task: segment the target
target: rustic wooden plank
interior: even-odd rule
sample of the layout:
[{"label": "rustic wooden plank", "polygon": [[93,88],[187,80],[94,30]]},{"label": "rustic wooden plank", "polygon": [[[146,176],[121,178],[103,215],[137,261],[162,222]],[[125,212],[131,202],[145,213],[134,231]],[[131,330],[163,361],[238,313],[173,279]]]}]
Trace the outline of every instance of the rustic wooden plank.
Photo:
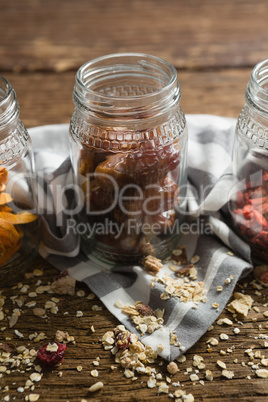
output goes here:
[{"label": "rustic wooden plank", "polygon": [[[57,314],[52,314],[48,309],[46,318],[36,317],[33,313],[33,308],[22,306],[21,314],[15,327],[9,329],[7,318],[1,321],[1,327],[8,327],[0,332],[0,342],[6,342],[6,337],[11,338],[7,341],[14,346],[26,345],[30,348],[38,349],[46,340],[35,343],[27,338],[34,332],[44,332],[48,340],[53,341],[56,330],[68,331],[70,335],[75,336],[76,344],[69,344],[63,363],[58,367],[52,370],[44,368],[42,380],[35,384],[35,388],[32,392],[26,389],[23,393],[19,393],[17,389],[24,386],[26,381],[34,370],[22,372],[26,365],[11,370],[10,374],[4,374],[0,381],[0,393],[1,401],[7,393],[12,401],[15,396],[17,401],[23,401],[26,395],[30,393],[39,393],[41,402],[77,401],[93,399],[95,401],[107,401],[114,400],[122,402],[135,401],[169,401],[167,395],[157,395],[157,388],[151,389],[147,388],[148,376],[139,374],[137,380],[126,379],[123,374],[123,369],[116,365],[110,351],[104,351],[99,340],[107,330],[112,330],[118,323],[97,298],[90,300],[86,298],[90,291],[84,284],[78,282],[76,290],[85,290],[85,297],[73,296],[63,296],[52,294],[41,294],[36,298],[29,298],[28,293],[24,294],[25,302],[36,301],[38,306],[43,307],[46,301],[55,296],[59,299],[58,304],[59,310]],[[259,307],[260,312],[250,311],[248,317],[242,319],[244,325],[238,325],[241,331],[237,336],[233,332],[233,327],[214,325],[213,329],[205,334],[190,351],[186,352],[186,361],[179,364],[180,371],[172,377],[172,382],[180,382],[183,390],[194,395],[196,401],[210,402],[223,401],[244,401],[265,402],[268,397],[268,381],[257,377],[249,364],[251,360],[245,351],[251,347],[254,352],[259,351],[267,357],[267,351],[264,347],[265,340],[253,338],[262,333],[267,333],[267,320],[262,313],[268,308],[263,306],[264,300],[262,296],[257,296],[251,284],[252,277],[247,278],[239,284],[248,283],[245,292],[253,297],[255,307]],[[36,283],[39,278],[43,285],[51,281],[58,272],[42,259],[38,257],[33,265],[29,270],[38,267],[44,271],[44,276],[27,279],[22,279],[21,283],[30,285],[29,292],[37,287]],[[206,368],[198,372],[199,379],[204,380],[204,386],[196,380],[195,386],[189,378],[190,373],[185,374],[187,368],[195,369],[192,365],[194,354],[202,355]],[[10,286],[1,289],[2,295],[6,297],[4,309],[5,315],[9,316],[15,307],[10,297],[23,294]],[[211,352],[207,351],[207,341],[210,337],[219,338],[220,333],[226,333],[230,338],[225,341],[220,341],[218,346],[213,346]],[[225,362],[229,370],[233,370],[235,374],[234,379],[228,380],[221,376],[221,370],[216,361],[221,360]],[[158,372],[162,373],[164,379],[169,375],[166,369],[167,363],[158,358],[156,363],[152,365]],[[103,381],[104,389],[93,395],[88,392],[88,388],[97,381]],[[206,369],[212,370],[214,378],[212,382],[204,379]],[[95,367],[99,373],[98,378],[94,378],[89,374]],[[103,306],[103,311],[96,312],[92,310],[92,305]],[[25,337],[21,339],[14,335],[14,329],[19,330]],[[233,319],[232,315],[225,310],[220,316]],[[96,368],[92,362],[100,357],[100,365]],[[231,347],[233,351],[220,356],[220,350],[227,351]],[[83,316],[78,318],[75,313],[79,310],[83,312]],[[252,362],[260,365],[260,359],[254,358]],[[177,388],[170,384],[170,391],[174,392]],[[9,392],[3,392],[4,386],[9,386]],[[76,371],[79,364],[83,368],[81,372]],[[118,367],[112,371],[111,365]],[[95,332],[90,329],[93,324]],[[57,376],[62,371],[62,377]],[[236,288],[241,291],[240,287]]]},{"label": "rustic wooden plank", "polygon": [[44,1],[40,0],[2,0],[0,19],[0,70],[21,71],[49,70],[58,71],[75,70],[83,63],[93,58],[115,52],[143,52],[157,55],[168,60],[180,68],[230,67],[253,66],[259,61],[267,57],[267,45],[268,39],[267,22],[268,4],[266,0],[235,0],[231,1],[213,0],[168,0],[164,1],[156,0],[118,0],[114,1],[100,0],[48,0]]},{"label": "rustic wooden plank", "polygon": [[[21,117],[25,125],[30,128],[30,127],[48,124],[69,123],[73,109],[72,94],[75,76],[75,72],[65,72],[58,74],[52,74],[33,73],[29,74],[5,73],[6,78],[10,80],[17,93],[18,98],[21,108]],[[244,103],[244,94],[246,86],[250,76],[250,69],[226,69],[228,70],[206,71],[178,71],[178,77],[181,85],[182,97],[181,105],[185,113],[197,114],[200,113],[211,114],[234,117],[238,116]]]}]

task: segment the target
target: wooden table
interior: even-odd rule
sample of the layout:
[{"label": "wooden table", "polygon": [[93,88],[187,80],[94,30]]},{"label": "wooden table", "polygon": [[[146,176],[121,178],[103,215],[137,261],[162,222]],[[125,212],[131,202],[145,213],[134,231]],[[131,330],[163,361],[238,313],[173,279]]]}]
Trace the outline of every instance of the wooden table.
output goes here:
[{"label": "wooden table", "polygon": [[[41,125],[57,123],[68,123],[73,110],[72,95],[75,72],[86,61],[108,53],[131,51],[150,53],[166,59],[176,66],[182,92],[182,106],[185,113],[203,113],[237,117],[244,102],[244,93],[253,65],[267,57],[268,32],[267,25],[268,5],[267,0],[188,0],[146,0],[81,0],[77,1],[67,0],[2,0],[0,19],[0,73],[10,80],[16,90],[21,108],[21,118],[28,128]],[[91,310],[94,304],[101,305],[100,301],[77,296],[59,296],[58,314],[49,313],[46,319],[35,317],[31,308],[22,307],[22,313],[15,327],[9,328],[6,318],[0,326],[8,328],[0,333],[0,341],[17,345],[34,345],[36,350],[43,342],[34,343],[28,339],[28,334],[44,332],[48,340],[52,340],[57,329],[67,331],[76,339],[76,345],[70,345],[63,364],[58,369],[44,371],[42,380],[36,383],[34,391],[25,390],[20,394],[17,389],[24,386],[30,374],[13,370],[0,378],[0,400],[25,400],[25,396],[34,393],[40,394],[39,401],[78,401],[92,399],[96,401],[164,401],[169,399],[167,395],[157,396],[157,388],[151,389],[146,387],[147,377],[142,375],[135,381],[125,378],[121,368],[111,369],[115,362],[109,351],[104,351],[99,340],[105,332],[119,323],[105,308],[98,312]],[[196,401],[254,401],[263,402],[268,400],[268,380],[257,377],[252,371],[249,356],[245,351],[250,348],[268,357],[268,349],[264,348],[264,339],[254,339],[261,333],[268,335],[267,320],[263,314],[267,309],[264,305],[264,296],[253,288],[250,276],[240,283],[253,298],[255,307],[243,321],[240,334],[234,335],[233,328],[216,325],[186,354],[187,360],[180,364],[180,372],[171,380],[181,382],[185,391],[194,395]],[[195,354],[203,356],[207,368],[213,372],[214,380],[194,385],[184,373],[192,364],[192,359]],[[32,291],[38,278],[44,284],[52,280],[57,271],[39,256],[29,270],[43,269],[43,276],[22,281],[30,284]],[[15,307],[10,297],[20,292],[10,286],[2,289],[2,294],[6,296],[5,315],[10,314]],[[211,337],[218,338],[223,331],[229,336],[229,340],[220,343],[208,353],[206,341]],[[215,363],[222,359],[235,374],[233,379],[229,380],[221,376],[221,368]],[[96,394],[90,394],[87,389],[97,380],[104,382],[104,388]],[[95,368],[92,362],[100,356],[99,375],[97,379],[90,376],[90,371]],[[45,294],[38,296],[38,304],[42,305],[53,296]],[[167,375],[166,362],[159,367],[160,359],[156,365],[163,373],[163,379]],[[82,284],[77,284],[77,290],[85,290],[86,296],[91,292]],[[15,328],[24,334],[24,339],[20,339],[13,333]],[[219,355],[220,350],[233,350],[225,355]],[[83,317],[76,317],[76,310],[83,311]],[[220,316],[230,318],[230,313],[225,312]],[[252,361],[256,364],[261,361],[255,357]],[[200,372],[200,379],[204,379],[204,373]],[[77,371],[77,366],[82,366],[82,371]],[[93,324],[95,332],[90,329]]]}]

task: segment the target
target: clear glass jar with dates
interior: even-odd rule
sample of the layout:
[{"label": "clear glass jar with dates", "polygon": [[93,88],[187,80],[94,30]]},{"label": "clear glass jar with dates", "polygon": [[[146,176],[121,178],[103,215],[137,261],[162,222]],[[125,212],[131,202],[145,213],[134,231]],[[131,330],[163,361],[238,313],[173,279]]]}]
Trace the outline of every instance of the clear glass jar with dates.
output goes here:
[{"label": "clear glass jar with dates", "polygon": [[251,247],[253,258],[257,260],[268,262],[268,150],[268,59],[256,65],[252,71],[245,95],[246,103],[242,110],[237,123],[233,158],[234,164],[234,172],[237,178],[236,191],[234,191],[231,200],[231,212],[235,226],[241,235]]},{"label": "clear glass jar with dates", "polygon": [[8,80],[0,75],[0,275],[1,283],[7,283],[23,273],[29,266],[30,262],[37,252],[39,244],[39,227],[40,221],[37,214],[37,205],[36,182],[33,156],[30,137],[25,127],[19,117],[19,106],[14,89]]},{"label": "clear glass jar with dates", "polygon": [[187,128],[185,118],[179,103],[181,95],[176,70],[172,65],[161,59],[150,55],[126,53],[110,55],[99,58],[85,64],[77,71],[73,97],[75,106],[70,125],[71,158],[75,177],[75,182],[79,189],[79,202],[76,208],[77,216],[76,231],[81,235],[83,248],[86,253],[108,262],[137,262],[150,253],[162,259],[177,245],[180,220],[183,215],[185,201],[187,137]]}]

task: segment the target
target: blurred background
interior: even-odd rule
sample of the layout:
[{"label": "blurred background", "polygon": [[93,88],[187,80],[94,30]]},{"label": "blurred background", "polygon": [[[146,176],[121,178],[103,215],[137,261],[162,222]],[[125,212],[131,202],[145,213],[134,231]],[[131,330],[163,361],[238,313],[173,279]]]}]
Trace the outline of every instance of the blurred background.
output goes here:
[{"label": "blurred background", "polygon": [[84,63],[96,57],[115,52],[143,52],[159,56],[174,64],[177,69],[182,92],[182,107],[185,113],[206,113],[237,117],[244,102],[244,93],[252,67],[260,61],[268,57],[268,4],[266,0],[131,0],[1,0],[0,29],[0,73],[8,78],[16,90],[21,107],[21,117],[27,127],[46,124],[69,122],[73,109],[72,92],[76,70]]}]

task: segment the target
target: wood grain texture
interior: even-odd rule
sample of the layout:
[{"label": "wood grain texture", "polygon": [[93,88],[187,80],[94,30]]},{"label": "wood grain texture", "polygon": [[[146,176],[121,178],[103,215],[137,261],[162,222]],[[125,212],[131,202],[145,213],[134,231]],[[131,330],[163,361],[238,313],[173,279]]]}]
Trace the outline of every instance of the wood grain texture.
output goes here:
[{"label": "wood grain texture", "polygon": [[[33,313],[33,308],[21,307],[22,313],[15,327],[9,329],[6,318],[1,323],[1,327],[6,326],[6,330],[0,333],[0,342],[5,342],[5,337],[10,337],[9,343],[15,346],[24,345],[38,349],[45,341],[35,343],[27,338],[34,332],[44,332],[48,340],[53,341],[55,334],[57,330],[68,331],[70,335],[75,336],[76,345],[69,344],[62,365],[52,370],[44,369],[42,380],[35,384],[34,393],[40,394],[40,401],[45,402],[74,401],[80,402],[83,398],[96,401],[167,401],[171,399],[166,395],[157,395],[157,388],[151,389],[147,388],[148,375],[138,375],[138,379],[134,381],[125,378],[121,367],[115,363],[110,351],[104,351],[100,341],[105,332],[114,328],[119,323],[107,310],[97,298],[89,300],[84,297],[61,296],[53,294],[42,294],[35,298],[30,298],[25,294],[25,303],[31,300],[37,301],[37,307],[43,307],[46,301],[56,296],[59,300],[58,304],[59,310],[56,315],[51,313],[47,309],[47,318],[36,317]],[[238,325],[241,331],[237,336],[233,332],[233,327],[215,324],[213,329],[205,334],[185,355],[187,360],[179,365],[180,371],[172,377],[172,382],[180,382],[183,390],[194,395],[195,401],[210,402],[218,401],[259,402],[267,402],[268,394],[267,380],[259,378],[248,364],[250,360],[245,351],[250,348],[267,356],[267,351],[264,347],[264,339],[253,339],[261,333],[266,333],[267,318],[263,317],[263,312],[268,309],[263,306],[264,300],[262,296],[256,296],[255,291],[250,284],[252,277],[248,277],[243,283],[247,283],[246,293],[251,295],[254,299],[254,306],[260,308],[260,313],[251,310],[247,318],[242,319],[243,325]],[[20,373],[16,370],[12,370],[10,374],[0,378],[0,387],[9,386],[9,390],[6,394],[0,389],[0,399],[9,393],[11,401],[15,396],[17,401],[21,401],[31,392],[27,389],[23,394],[17,393],[17,388],[24,385],[31,372]],[[44,271],[44,276],[21,281],[30,285],[29,291],[35,290],[37,279],[41,279],[43,285],[51,281],[58,272],[39,257],[30,271],[37,266]],[[205,381],[205,385],[201,385],[197,380],[195,384],[188,378],[191,373],[185,374],[188,368],[196,369],[192,366],[194,354],[202,355],[206,368],[198,372],[199,379]],[[0,289],[6,298],[4,314],[9,315],[15,306],[9,298],[21,292],[11,286]],[[229,380],[221,376],[222,369],[217,365],[217,360],[225,361],[228,369],[235,372],[234,379]],[[211,352],[207,351],[207,340],[212,337],[219,339],[220,333],[226,333],[230,338],[225,341],[219,341],[218,346],[213,346]],[[165,377],[170,376],[166,369],[167,363],[159,358],[153,367]],[[88,388],[97,381],[101,381],[105,384],[102,390],[94,394],[88,393]],[[91,292],[83,283],[77,283],[76,290],[83,289],[87,295]],[[205,379],[205,373],[207,369],[212,371],[214,378],[212,382]],[[18,329],[25,337],[21,340],[14,334],[14,328]],[[99,373],[98,378],[93,378],[90,373],[92,369],[97,369]],[[92,311],[92,305],[103,306],[103,311]],[[219,318],[227,317],[233,319],[229,312],[224,311]],[[227,352],[225,356],[219,354],[220,350],[226,351],[231,347],[233,352]],[[100,365],[96,368],[92,362],[100,357]],[[79,310],[83,312],[83,316],[78,318],[75,313]],[[83,368],[81,372],[76,371],[79,364]],[[170,391],[174,392],[177,388],[170,385]],[[260,363],[260,359],[254,358],[254,364]],[[62,377],[57,376],[60,371],[63,373]],[[112,371],[111,365],[118,367]],[[90,329],[93,324],[95,332]],[[239,286],[237,290],[242,291]],[[253,322],[253,318],[258,320]]]},{"label": "wood grain texture", "polygon": [[268,39],[267,24],[268,4],[266,0],[235,0],[231,1],[213,0],[118,0],[114,1],[100,0],[23,0],[2,0],[0,19],[0,69],[4,71],[30,71],[43,70],[59,71],[74,70],[87,61],[99,56],[114,52],[141,52],[153,54],[165,58],[179,68],[203,69],[209,67],[234,67],[253,66],[259,61],[267,57],[267,47]]},{"label": "wood grain texture", "polygon": [[[28,128],[47,124],[68,123],[73,110],[72,95],[76,70],[86,61],[105,54],[117,52],[143,52],[157,55],[173,63],[177,69],[182,92],[182,108],[186,114],[201,113],[237,117],[244,103],[244,94],[252,66],[267,56],[268,31],[267,24],[268,4],[267,0],[150,0],[22,0],[1,0],[0,27],[0,73],[9,79],[16,91],[21,108],[21,119]],[[40,401],[50,402],[69,401],[79,402],[83,399],[98,401],[169,401],[168,395],[157,395],[157,389],[149,389],[146,384],[148,377],[139,375],[137,382],[125,378],[121,367],[111,370],[114,360],[109,351],[104,351],[99,340],[105,332],[115,327],[118,323],[105,307],[100,312],[92,311],[93,304],[102,305],[98,298],[91,301],[81,297],[59,296],[59,311],[57,315],[51,313],[44,319],[34,316],[32,308],[24,307],[15,328],[25,334],[22,340],[15,336],[13,328],[8,328],[7,318],[0,322],[0,328],[7,327],[6,331],[0,331],[0,343],[9,338],[11,343],[17,346],[26,344],[33,345],[27,337],[35,331],[42,332],[52,341],[57,329],[67,331],[76,338],[76,345],[69,345],[63,364],[53,371],[45,370],[41,382],[36,384],[34,392],[40,394]],[[260,312],[252,310],[239,328],[241,332],[235,336],[232,328],[215,325],[213,330],[207,333],[186,354],[187,360],[180,365],[180,370],[171,381],[180,381],[185,391],[194,395],[195,401],[210,402],[266,402],[268,398],[268,381],[257,377],[249,364],[250,360],[245,351],[250,348],[261,352],[267,359],[267,350],[264,346],[264,340],[254,338],[261,333],[267,334],[267,318],[262,314],[268,308],[263,306],[264,298],[256,294],[251,282],[252,277],[247,277],[245,291],[254,298],[254,306],[260,308]],[[4,387],[9,386],[10,400],[23,401],[29,391],[19,394],[17,388],[24,385],[30,374],[11,369],[11,373],[0,378],[0,401],[5,397]],[[191,367],[194,354],[203,355],[206,367],[214,373],[214,381],[206,381],[204,386],[199,383],[193,384],[185,373],[187,368]],[[43,284],[52,281],[57,271],[39,256],[29,269],[38,268],[45,270],[41,279]],[[0,289],[6,298],[5,315],[9,316],[15,307],[11,299],[18,291],[9,286]],[[228,380],[221,376],[221,369],[216,365],[219,359],[224,361],[235,374],[234,379]],[[206,341],[211,337],[218,338],[224,331],[230,338],[226,341],[222,341],[208,353]],[[87,389],[98,380],[103,381],[104,390],[92,395]],[[95,380],[89,372],[95,368],[91,362],[100,356],[99,377]],[[155,364],[156,369],[163,374],[163,379],[167,374],[166,363],[159,358]],[[37,302],[40,307],[53,296],[44,294],[38,297]],[[220,350],[226,350],[232,346],[236,347],[224,356],[219,354]],[[37,278],[22,282],[28,282],[34,291]],[[90,292],[85,285],[78,283],[76,288]],[[220,317],[233,318],[225,310]],[[81,318],[76,317],[76,310],[84,311]],[[199,377],[204,379],[204,370],[200,370]],[[77,372],[77,365],[82,365],[83,371]],[[254,358],[254,364],[260,363],[260,359]],[[63,371],[62,377],[57,376],[58,371]],[[89,329],[93,324],[95,329],[94,333]]]}]

